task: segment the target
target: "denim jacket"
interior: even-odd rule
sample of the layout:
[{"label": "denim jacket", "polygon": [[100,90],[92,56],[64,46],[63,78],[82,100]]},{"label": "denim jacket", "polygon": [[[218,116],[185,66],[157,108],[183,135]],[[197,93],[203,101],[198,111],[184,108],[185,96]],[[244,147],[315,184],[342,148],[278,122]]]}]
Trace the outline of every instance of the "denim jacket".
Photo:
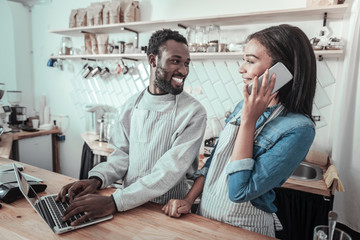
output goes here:
[{"label": "denim jacket", "polygon": [[[256,139],[254,141],[253,158],[243,159],[239,161],[233,161],[227,165],[226,170],[228,175],[229,197],[231,201],[240,203],[250,201],[252,205],[264,211],[272,213],[277,211],[276,206],[272,203],[275,199],[275,193],[273,189],[282,185],[305,157],[315,137],[315,127],[311,119],[301,114],[291,113],[281,113],[278,117],[267,123]],[[260,127],[268,118],[275,109],[276,105],[267,108],[256,124],[256,128]],[[204,166],[198,173],[205,176],[205,182],[208,168],[210,167],[213,155],[216,150],[216,145],[214,150]],[[233,112],[225,122],[227,123],[242,109],[243,101],[241,101],[235,108]],[[240,125],[241,117],[235,120],[237,125]],[[227,161],[229,159],[220,159]]]}]

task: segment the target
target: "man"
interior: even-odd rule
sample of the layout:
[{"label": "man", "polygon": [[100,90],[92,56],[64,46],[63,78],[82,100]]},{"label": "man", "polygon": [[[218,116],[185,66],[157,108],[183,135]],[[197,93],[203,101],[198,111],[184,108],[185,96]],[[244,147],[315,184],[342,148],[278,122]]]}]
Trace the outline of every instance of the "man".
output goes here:
[{"label": "man", "polygon": [[[65,195],[68,194],[71,203],[63,217],[63,222],[79,212],[86,212],[88,213],[71,224],[76,225],[90,218],[102,217],[113,213],[117,211],[122,212],[136,207],[149,201],[164,204],[171,198],[184,198],[189,189],[185,177],[192,175],[197,168],[198,164],[197,158],[206,126],[206,111],[199,102],[183,91],[183,86],[189,71],[190,58],[186,39],[176,31],[164,29],[156,32],[150,37],[147,56],[150,67],[150,76],[149,87],[142,92],[130,98],[122,107],[110,141],[114,148],[114,152],[108,157],[107,162],[101,163],[94,167],[89,173],[89,179],[79,181],[64,186],[58,195],[57,200],[65,201]],[[118,189],[110,196],[101,196],[93,193],[98,189],[106,187],[119,179],[123,180],[124,189]]]}]

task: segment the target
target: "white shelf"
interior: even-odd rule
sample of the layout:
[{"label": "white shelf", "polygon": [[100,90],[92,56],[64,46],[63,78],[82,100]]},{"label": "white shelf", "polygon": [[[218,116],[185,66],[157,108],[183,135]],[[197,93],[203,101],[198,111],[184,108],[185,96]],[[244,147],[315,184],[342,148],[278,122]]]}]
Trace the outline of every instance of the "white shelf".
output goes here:
[{"label": "white shelf", "polygon": [[124,31],[124,27],[137,32],[149,32],[164,28],[170,28],[172,29],[179,28],[179,24],[186,27],[193,27],[197,25],[203,25],[216,24],[220,26],[231,26],[253,24],[259,23],[286,22],[297,21],[299,20],[304,21],[317,20],[322,19],[325,12],[327,13],[327,19],[343,19],[345,13],[348,8],[348,4],[342,4],[338,5],[334,5],[323,7],[304,8],[257,12],[250,12],[238,14],[224,15],[213,16],[209,17],[191,18],[168,20],[146,21],[105,25],[72,28],[49,31],[51,33],[72,36],[81,36],[83,32],[98,33],[120,33]]},{"label": "white shelf", "polygon": [[[148,59],[146,54],[100,54],[98,55],[67,55],[51,56],[51,58],[56,59],[78,60],[85,59],[83,60],[89,59],[102,61],[103,60],[117,60],[121,58],[139,60],[143,61]],[[235,59],[239,60],[243,57],[243,53],[237,52],[222,52],[218,53],[190,53],[191,60],[208,60]],[[343,50],[314,50],[316,57],[320,56],[328,58],[334,58],[343,56]]]}]

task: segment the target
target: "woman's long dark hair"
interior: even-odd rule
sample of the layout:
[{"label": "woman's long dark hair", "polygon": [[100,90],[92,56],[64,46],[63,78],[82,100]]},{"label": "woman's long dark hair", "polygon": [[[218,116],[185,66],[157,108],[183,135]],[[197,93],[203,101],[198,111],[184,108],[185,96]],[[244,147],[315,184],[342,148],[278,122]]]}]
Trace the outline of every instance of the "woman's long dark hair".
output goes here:
[{"label": "woman's long dark hair", "polygon": [[270,27],[252,34],[247,38],[247,42],[254,38],[261,43],[267,50],[268,55],[273,59],[273,65],[277,62],[282,62],[290,71],[293,75],[293,80],[280,89],[278,93],[278,99],[284,106],[287,112],[301,113],[309,117],[314,122],[312,115],[312,110],[316,87],[316,60],[314,52],[306,35],[300,28],[293,26],[285,24],[282,25]]}]

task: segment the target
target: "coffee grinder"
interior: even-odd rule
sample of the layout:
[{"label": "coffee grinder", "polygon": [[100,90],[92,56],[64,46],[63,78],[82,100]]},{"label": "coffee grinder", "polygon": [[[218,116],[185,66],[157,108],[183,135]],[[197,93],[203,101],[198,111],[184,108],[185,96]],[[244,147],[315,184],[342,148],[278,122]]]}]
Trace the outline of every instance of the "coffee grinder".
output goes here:
[{"label": "coffee grinder", "polygon": [[11,112],[10,106],[3,105],[2,99],[4,95],[5,91],[5,85],[4,83],[0,83],[0,128],[2,128],[2,131],[6,133],[7,132],[9,132],[13,129],[9,128],[9,126],[7,120]]},{"label": "coffee grinder", "polygon": [[21,101],[21,97],[22,91],[7,91],[8,102],[10,103],[11,107],[11,113],[9,117],[9,123],[12,127],[16,128],[20,128],[25,124],[23,123],[27,120],[26,113],[26,107],[19,106],[19,105]]}]

